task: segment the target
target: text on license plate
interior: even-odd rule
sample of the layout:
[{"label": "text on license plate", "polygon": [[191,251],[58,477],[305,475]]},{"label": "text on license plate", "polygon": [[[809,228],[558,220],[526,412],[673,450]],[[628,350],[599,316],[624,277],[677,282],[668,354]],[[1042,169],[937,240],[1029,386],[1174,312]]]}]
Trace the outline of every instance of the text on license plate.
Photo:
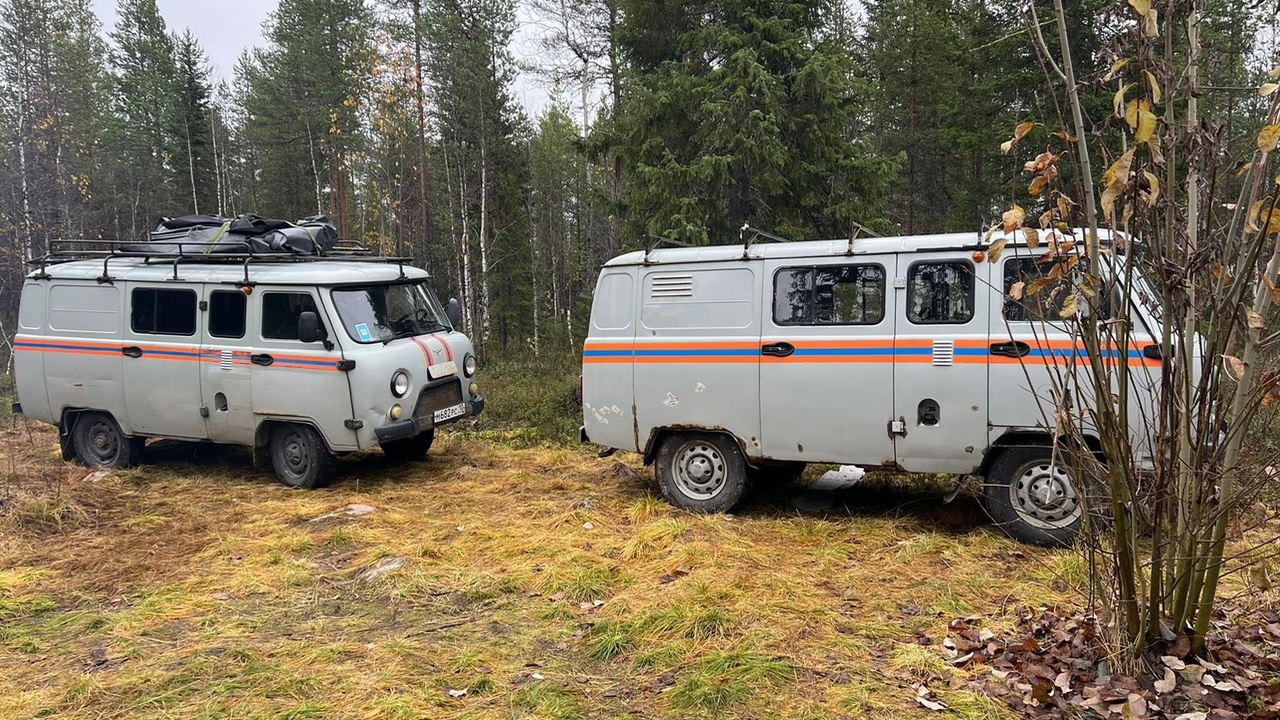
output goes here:
[{"label": "text on license plate", "polygon": [[459,403],[459,404],[438,410],[433,413],[433,419],[434,423],[438,423],[464,415],[466,411],[465,403]]}]

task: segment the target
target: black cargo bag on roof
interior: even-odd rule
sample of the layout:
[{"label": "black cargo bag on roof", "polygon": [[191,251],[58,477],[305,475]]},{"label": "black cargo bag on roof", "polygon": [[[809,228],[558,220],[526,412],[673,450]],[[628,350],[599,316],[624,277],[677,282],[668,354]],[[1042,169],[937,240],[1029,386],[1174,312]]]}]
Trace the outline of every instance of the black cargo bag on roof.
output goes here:
[{"label": "black cargo bag on roof", "polygon": [[339,238],[336,228],[323,216],[313,216],[294,223],[278,219],[269,219],[251,214],[244,214],[232,219],[202,215],[192,215],[175,218],[163,218],[149,235],[147,242],[127,245],[122,248],[124,252],[164,255],[203,255],[233,253],[285,253],[316,256],[325,254],[337,244]]}]

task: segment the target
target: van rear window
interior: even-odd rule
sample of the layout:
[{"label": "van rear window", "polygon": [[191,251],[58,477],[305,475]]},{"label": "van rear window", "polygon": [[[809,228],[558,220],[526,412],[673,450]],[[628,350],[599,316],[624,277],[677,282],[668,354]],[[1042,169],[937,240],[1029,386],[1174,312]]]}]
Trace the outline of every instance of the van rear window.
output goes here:
[{"label": "van rear window", "polygon": [[152,288],[134,288],[131,297],[131,327],[134,333],[190,336],[195,334],[197,298],[194,290],[187,290]]},{"label": "van rear window", "polygon": [[777,325],[807,324],[812,325],[873,325],[881,322],[885,315],[886,273],[881,265],[860,265],[818,266],[783,268],[774,275],[774,320]]}]

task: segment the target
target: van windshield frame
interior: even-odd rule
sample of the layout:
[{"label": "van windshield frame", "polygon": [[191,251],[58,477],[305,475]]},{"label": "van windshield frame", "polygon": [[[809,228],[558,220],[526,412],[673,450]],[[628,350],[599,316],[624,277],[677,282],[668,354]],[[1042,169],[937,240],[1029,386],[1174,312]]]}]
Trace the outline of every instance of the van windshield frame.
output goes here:
[{"label": "van windshield frame", "polygon": [[387,343],[397,339],[453,330],[440,303],[425,281],[335,287],[330,293],[342,325],[351,339],[360,344]]}]

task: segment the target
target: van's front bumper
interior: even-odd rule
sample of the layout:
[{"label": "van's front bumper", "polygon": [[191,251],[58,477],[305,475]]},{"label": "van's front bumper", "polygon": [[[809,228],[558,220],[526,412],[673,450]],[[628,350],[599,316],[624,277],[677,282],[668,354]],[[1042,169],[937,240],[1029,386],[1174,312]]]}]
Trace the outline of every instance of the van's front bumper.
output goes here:
[{"label": "van's front bumper", "polygon": [[[375,429],[375,435],[379,443],[383,443],[412,438],[423,432],[437,426],[429,415],[393,422]],[[466,415],[471,416],[479,415],[483,411],[486,400],[480,396],[476,396],[471,400],[466,402]],[[444,423],[453,422],[461,418],[455,418]]]}]

